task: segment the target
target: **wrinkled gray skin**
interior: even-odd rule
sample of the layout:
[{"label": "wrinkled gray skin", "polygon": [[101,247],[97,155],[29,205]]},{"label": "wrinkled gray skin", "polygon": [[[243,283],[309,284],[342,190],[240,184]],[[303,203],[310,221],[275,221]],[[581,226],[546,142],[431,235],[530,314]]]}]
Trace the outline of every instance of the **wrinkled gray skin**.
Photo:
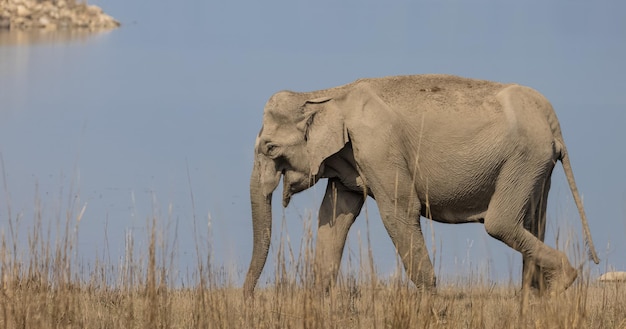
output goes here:
[{"label": "wrinkled gray skin", "polygon": [[255,143],[255,159],[250,185],[254,239],[252,260],[244,285],[244,295],[251,296],[266,261],[271,235],[271,199],[281,177],[283,181],[283,207],[287,206],[292,195],[311,187],[321,178],[328,178],[327,190],[320,207],[315,259],[315,276],[322,288],[332,287],[337,276],[348,231],[359,213],[368,195],[376,200],[385,227],[400,255],[409,278],[422,290],[433,290],[436,283],[433,267],[426,248],[419,220],[420,215],[444,223],[482,222],[488,234],[521,253],[523,257],[523,287],[558,293],[571,285],[578,275],[564,254],[544,244],[547,200],[551,174],[557,160],[561,161],[582,220],[585,240],[591,258],[598,263],[581,200],[578,193],[558,121],[551,105],[540,93],[527,87],[441,75],[417,75],[358,80],[343,86],[309,93],[279,92],[271,97],[264,109],[263,125]]}]

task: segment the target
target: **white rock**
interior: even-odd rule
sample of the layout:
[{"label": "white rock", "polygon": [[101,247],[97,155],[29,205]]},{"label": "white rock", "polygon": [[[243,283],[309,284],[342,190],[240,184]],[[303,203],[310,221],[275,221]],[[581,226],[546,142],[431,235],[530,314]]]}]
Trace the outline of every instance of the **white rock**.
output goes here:
[{"label": "white rock", "polygon": [[44,27],[49,26],[50,24],[50,20],[45,16],[43,16],[39,18],[38,22],[39,26]]},{"label": "white rock", "polygon": [[613,272],[608,272],[602,275],[598,278],[598,281],[603,282],[626,282],[626,271],[611,271]]}]

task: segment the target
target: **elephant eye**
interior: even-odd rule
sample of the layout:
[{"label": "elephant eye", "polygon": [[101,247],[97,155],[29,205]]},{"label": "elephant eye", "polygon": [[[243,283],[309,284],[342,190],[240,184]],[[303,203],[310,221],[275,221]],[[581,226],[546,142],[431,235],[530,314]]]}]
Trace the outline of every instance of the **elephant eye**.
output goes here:
[{"label": "elephant eye", "polygon": [[266,144],[266,154],[269,156],[275,156],[278,150],[278,146],[275,144],[270,143]]}]

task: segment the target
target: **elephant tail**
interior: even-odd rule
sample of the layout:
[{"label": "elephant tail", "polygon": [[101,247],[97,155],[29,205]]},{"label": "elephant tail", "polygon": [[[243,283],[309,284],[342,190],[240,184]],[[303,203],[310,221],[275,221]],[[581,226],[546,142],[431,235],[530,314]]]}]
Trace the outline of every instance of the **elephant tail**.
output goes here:
[{"label": "elephant tail", "polygon": [[599,263],[599,259],[593,243],[586,215],[584,210],[583,203],[576,185],[573,172],[567,151],[557,123],[557,131],[554,132],[559,134],[557,136],[557,143],[560,144],[559,147],[560,154],[559,159],[563,166],[564,172],[581,218],[584,237],[585,242],[587,246],[589,258],[593,260],[597,264]]}]

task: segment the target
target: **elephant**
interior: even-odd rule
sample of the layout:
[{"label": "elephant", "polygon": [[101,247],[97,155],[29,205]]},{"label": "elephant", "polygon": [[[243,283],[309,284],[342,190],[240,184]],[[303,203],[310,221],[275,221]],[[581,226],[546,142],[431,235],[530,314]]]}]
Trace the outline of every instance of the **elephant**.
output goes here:
[{"label": "elephant", "polygon": [[324,177],[328,184],[319,211],[314,263],[315,284],[327,290],[335,285],[348,232],[368,197],[375,199],[384,226],[400,257],[408,277],[421,292],[436,292],[436,279],[420,225],[420,215],[442,223],[483,223],[487,233],[520,253],[523,258],[522,288],[557,294],[568,288],[579,275],[564,253],[545,244],[546,208],[552,172],[557,160],[561,162],[582,222],[585,243],[590,258],[597,264],[598,260],[557,117],[549,101],[536,90],[517,84],[507,84],[448,75],[427,74],[362,79],[337,87],[311,92],[280,91],[272,95],[265,105],[262,125],[254,146],[254,161],[250,182],[253,243],[252,257],[243,287],[244,295],[251,298],[266,261],[270,245],[272,221],[272,195],[282,177],[283,184],[282,205],[287,207],[293,195],[311,187]]}]

